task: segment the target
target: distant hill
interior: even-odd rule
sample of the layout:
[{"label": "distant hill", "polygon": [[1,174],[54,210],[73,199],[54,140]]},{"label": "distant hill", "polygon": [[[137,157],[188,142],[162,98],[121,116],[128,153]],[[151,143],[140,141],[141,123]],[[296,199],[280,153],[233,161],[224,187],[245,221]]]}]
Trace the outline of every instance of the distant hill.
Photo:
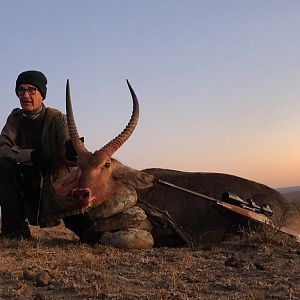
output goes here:
[{"label": "distant hill", "polygon": [[289,187],[285,188],[277,189],[285,198],[293,202],[300,208],[300,187]]},{"label": "distant hill", "polygon": [[290,187],[286,187],[278,188],[276,190],[280,192],[281,193],[288,193],[293,192],[300,191],[300,186],[294,186]]}]

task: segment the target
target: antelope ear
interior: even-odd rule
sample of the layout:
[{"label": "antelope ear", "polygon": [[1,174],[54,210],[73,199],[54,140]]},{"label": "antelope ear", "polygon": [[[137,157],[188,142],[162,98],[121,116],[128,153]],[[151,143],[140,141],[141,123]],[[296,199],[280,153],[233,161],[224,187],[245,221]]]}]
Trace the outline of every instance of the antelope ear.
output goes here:
[{"label": "antelope ear", "polygon": [[120,163],[114,170],[113,173],[114,178],[120,180],[122,183],[133,186],[136,189],[144,189],[153,186],[155,177],[145,172],[136,170],[132,168],[125,166]]}]

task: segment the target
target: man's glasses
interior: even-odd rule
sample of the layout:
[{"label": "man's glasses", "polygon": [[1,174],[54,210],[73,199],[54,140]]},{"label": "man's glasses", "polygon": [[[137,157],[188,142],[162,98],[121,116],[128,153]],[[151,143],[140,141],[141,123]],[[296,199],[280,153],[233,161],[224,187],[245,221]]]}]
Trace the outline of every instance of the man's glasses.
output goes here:
[{"label": "man's glasses", "polygon": [[33,87],[24,88],[20,87],[18,88],[17,89],[17,94],[18,96],[22,96],[26,93],[24,92],[28,92],[29,95],[35,95],[37,90],[37,88]]}]

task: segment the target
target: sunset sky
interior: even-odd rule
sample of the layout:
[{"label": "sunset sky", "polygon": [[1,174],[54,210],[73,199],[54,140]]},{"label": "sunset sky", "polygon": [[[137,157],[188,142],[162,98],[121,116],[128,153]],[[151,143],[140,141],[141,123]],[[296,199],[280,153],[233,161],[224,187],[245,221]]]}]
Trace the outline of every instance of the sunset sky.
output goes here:
[{"label": "sunset sky", "polygon": [[157,167],[191,171],[230,173],[275,187],[300,185],[300,0],[287,0],[283,1],[271,0],[258,1],[222,0],[134,0],[90,1],[64,0],[22,1],[8,0],[0,3],[1,66],[0,75],[1,96],[0,107],[0,128],[4,126],[7,117],[13,108],[19,106],[14,90],[17,75],[24,70],[34,69],[42,71],[48,78],[48,93],[44,104],[65,111],[65,79],[70,78],[73,107],[80,135],[84,136],[87,148],[94,151],[116,136],[126,125],[131,115],[132,103],[126,83],[127,78],[135,90],[140,103],[140,121],[133,135],[114,156],[125,164],[138,169]]}]

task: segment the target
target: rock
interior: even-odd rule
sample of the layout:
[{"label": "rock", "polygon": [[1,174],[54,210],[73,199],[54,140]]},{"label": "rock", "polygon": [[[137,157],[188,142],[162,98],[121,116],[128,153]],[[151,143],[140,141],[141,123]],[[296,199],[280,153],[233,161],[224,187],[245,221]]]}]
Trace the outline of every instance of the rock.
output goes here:
[{"label": "rock", "polygon": [[137,194],[134,188],[128,187],[122,187],[118,193],[100,205],[98,206],[93,207],[88,211],[88,215],[92,217],[100,217],[107,218],[127,210],[135,205],[137,201]]},{"label": "rock", "polygon": [[123,212],[122,212],[107,218],[97,218],[95,222],[95,226],[97,231],[108,232],[113,232],[121,230],[125,230],[129,228],[133,228],[145,230],[150,231],[152,230],[152,226],[145,213],[139,206],[135,206]]},{"label": "rock", "polygon": [[50,278],[49,273],[47,271],[43,271],[39,273],[38,273],[36,277],[36,282],[37,286],[44,287],[42,286],[47,286],[49,284]]},{"label": "rock", "polygon": [[30,270],[24,270],[23,273],[23,277],[24,279],[29,281],[34,279],[36,275],[34,271]]},{"label": "rock", "polygon": [[129,228],[130,229],[124,230],[123,230],[111,233],[109,232],[105,232],[101,238],[100,242],[106,245],[108,245],[121,248],[130,249],[150,249],[153,247],[154,241],[152,236],[151,233],[145,230]]}]

